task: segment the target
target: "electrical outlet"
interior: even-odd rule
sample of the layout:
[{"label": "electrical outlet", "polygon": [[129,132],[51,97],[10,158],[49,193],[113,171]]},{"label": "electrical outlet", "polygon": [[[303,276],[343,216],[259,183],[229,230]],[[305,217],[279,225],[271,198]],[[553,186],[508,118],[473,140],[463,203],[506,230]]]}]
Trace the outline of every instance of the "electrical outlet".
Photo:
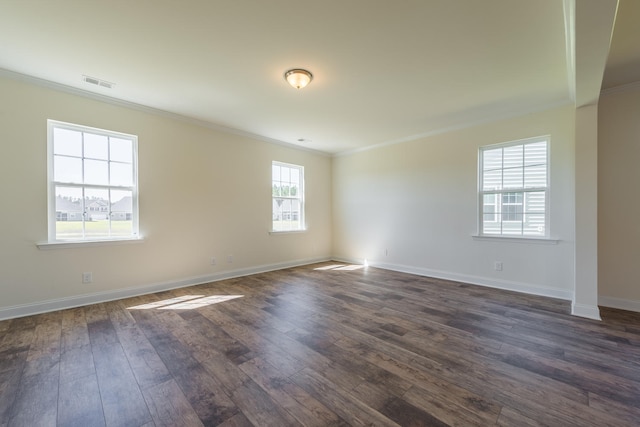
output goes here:
[{"label": "electrical outlet", "polygon": [[215,257],[211,257],[210,260],[210,265],[215,266],[216,264],[216,259]]},{"label": "electrical outlet", "polygon": [[503,263],[499,261],[497,261],[494,263],[494,267],[495,271],[502,271],[503,269]]},{"label": "electrical outlet", "polygon": [[83,273],[82,274],[82,282],[83,284],[87,284],[92,283],[93,279],[92,278],[92,272],[85,272]]},{"label": "electrical outlet", "polygon": [[233,255],[229,254],[231,255],[228,255],[227,260],[228,263],[233,263]]}]

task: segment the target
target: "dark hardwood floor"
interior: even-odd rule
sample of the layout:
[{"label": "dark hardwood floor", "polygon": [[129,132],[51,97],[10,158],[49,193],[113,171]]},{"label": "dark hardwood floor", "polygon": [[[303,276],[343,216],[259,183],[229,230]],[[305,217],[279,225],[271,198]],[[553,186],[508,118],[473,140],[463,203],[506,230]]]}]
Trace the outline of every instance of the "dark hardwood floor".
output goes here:
[{"label": "dark hardwood floor", "polygon": [[325,263],[229,280],[140,297],[0,322],[0,426],[217,426],[344,426],[348,425],[455,426],[640,426],[640,314],[602,308],[603,322],[572,317],[567,302],[370,268],[330,267],[337,263]]}]

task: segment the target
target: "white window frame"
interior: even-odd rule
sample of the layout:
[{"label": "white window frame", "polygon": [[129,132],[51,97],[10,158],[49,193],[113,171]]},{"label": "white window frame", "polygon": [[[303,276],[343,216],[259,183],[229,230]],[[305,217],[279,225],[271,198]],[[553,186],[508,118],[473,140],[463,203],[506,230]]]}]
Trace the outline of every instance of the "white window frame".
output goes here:
[{"label": "white window frame", "polygon": [[[105,242],[120,242],[130,240],[141,240],[139,232],[138,185],[138,136],[53,120],[47,120],[47,127],[48,197],[48,242],[38,244],[42,249],[50,245],[64,247],[68,245],[78,245]],[[97,185],[85,183],[55,181],[54,158],[54,132],[57,128],[70,130],[84,133],[130,140],[132,141],[132,186],[112,185]],[[83,238],[59,239],[56,233],[56,189],[57,185],[72,188],[81,188],[84,195],[85,189],[112,190],[120,190],[131,191],[132,197],[132,231],[131,235],[99,236],[85,236],[85,222],[83,218]],[[85,218],[88,208],[84,204],[84,196],[82,203]],[[109,221],[109,232],[111,232],[111,212],[108,212]],[[82,150],[83,168],[84,174],[84,144]],[[106,162],[113,162],[110,158]]]},{"label": "white window frame", "polygon": [[[478,164],[478,232],[476,237],[487,238],[535,240],[550,240],[550,203],[550,155],[551,139],[549,135],[536,137],[479,147]],[[523,182],[523,187],[484,190],[484,155],[486,151],[511,147],[522,146],[523,150],[527,144],[546,142],[545,177],[546,186],[540,187],[525,187]],[[544,234],[524,234],[524,226],[527,214],[526,201],[526,194],[535,192],[544,192]],[[513,222],[502,218],[503,195],[510,193],[522,194],[522,230],[520,234],[504,233],[503,224]],[[484,229],[485,206],[484,201],[484,195],[495,195],[496,205],[496,210],[494,214],[494,222],[500,225],[500,233],[486,233]],[[503,160],[503,166],[500,170],[503,178],[505,169]],[[523,168],[526,161],[523,154]]]},{"label": "white window frame", "polygon": [[[272,206],[271,213],[271,233],[293,233],[306,231],[305,200],[305,187],[304,166],[293,164],[276,161],[272,161],[271,174],[271,195],[272,193],[271,202]],[[274,203],[276,199],[284,199],[297,200],[300,205],[299,221],[300,227],[293,229],[287,229],[279,230],[274,228]],[[291,169],[297,169],[300,174],[299,193],[295,196],[289,196],[273,195],[273,188],[274,179],[273,174],[273,166],[285,167]]]}]

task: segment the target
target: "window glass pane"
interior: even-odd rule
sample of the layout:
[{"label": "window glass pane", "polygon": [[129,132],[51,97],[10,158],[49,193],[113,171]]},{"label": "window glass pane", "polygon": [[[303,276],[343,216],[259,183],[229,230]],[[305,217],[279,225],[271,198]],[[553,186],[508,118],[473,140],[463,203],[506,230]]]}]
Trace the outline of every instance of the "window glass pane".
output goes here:
[{"label": "window glass pane", "polygon": [[503,172],[503,189],[519,188],[523,188],[523,168],[519,167],[520,168],[505,169]]},{"label": "window glass pane", "polygon": [[133,186],[133,169],[131,164],[122,163],[118,163],[110,162],[110,185],[117,186]]},{"label": "window glass pane", "polygon": [[502,169],[502,148],[497,148],[499,149],[495,149],[487,150],[483,151],[483,170],[486,171],[497,169]]},{"label": "window glass pane", "polygon": [[80,132],[59,128],[54,128],[53,131],[54,139],[53,150],[54,154],[81,157],[82,155],[82,137]]},{"label": "window glass pane", "polygon": [[299,200],[291,200],[290,219],[290,229],[294,230],[298,230],[302,228],[301,225],[302,216],[301,209],[301,205]]},{"label": "window glass pane", "polygon": [[520,218],[520,221],[507,221],[502,223],[502,234],[505,235],[522,235],[522,221]]},{"label": "window glass pane", "polygon": [[278,181],[273,181],[272,186],[272,196],[281,196],[280,182]]},{"label": "window glass pane", "polygon": [[547,156],[547,144],[546,140],[541,142],[535,143],[525,145],[524,149],[525,151],[525,165],[535,165],[546,164]]},{"label": "window glass pane", "polygon": [[529,192],[525,194],[525,199],[526,213],[545,213],[545,192]]},{"label": "window glass pane", "polygon": [[303,171],[302,167],[293,166],[291,167],[273,163],[272,166],[272,194],[273,198],[272,230],[277,231],[282,231],[303,230],[303,206],[302,202],[303,192]]},{"label": "window glass pane", "polygon": [[281,181],[287,185],[289,184],[290,180],[290,168],[286,167],[281,167]]},{"label": "window glass pane", "polygon": [[497,194],[483,194],[481,210],[482,226],[481,234],[546,236],[546,191],[525,192],[524,189],[540,188],[544,189],[548,186],[547,177],[548,140],[539,140],[534,142],[509,145],[499,148],[481,151],[482,159],[481,182],[481,191],[489,193],[506,189],[511,191]]},{"label": "window glass pane", "polygon": [[496,195],[494,194],[488,194],[483,196],[483,212],[486,213],[494,213],[497,211],[496,200]]},{"label": "window glass pane", "polygon": [[284,208],[283,205],[286,200],[279,198],[273,198],[273,222],[272,227],[274,231],[283,231],[283,212]]},{"label": "window glass pane", "polygon": [[84,174],[85,178],[84,182],[87,184],[108,185],[109,181],[108,170],[108,161],[92,160],[86,159],[84,162]]},{"label": "window glass pane", "polygon": [[300,170],[296,168],[292,168],[291,171],[291,181],[292,185],[298,185],[300,181]]},{"label": "window glass pane", "polygon": [[502,189],[502,170],[493,170],[491,171],[484,171],[483,176],[483,190],[487,191],[488,190],[498,190]]},{"label": "window glass pane", "polygon": [[524,188],[537,188],[546,187],[546,175],[547,169],[545,164],[540,165],[535,165],[529,166],[524,169]]},{"label": "window glass pane", "polygon": [[56,186],[55,191],[56,197],[55,201],[56,221],[56,238],[66,240],[83,238],[83,222],[82,189],[70,187]]},{"label": "window glass pane", "polygon": [[108,160],[108,139],[106,136],[93,134],[89,133],[84,133],[84,157],[87,158],[97,159]]},{"label": "window glass pane", "polygon": [[281,181],[280,166],[276,165],[272,165],[272,180],[275,181]]},{"label": "window glass pane", "polygon": [[523,161],[523,145],[514,145],[516,146],[503,147],[503,167],[505,168],[522,167],[524,162]]},{"label": "window glass pane", "polygon": [[133,163],[133,141],[125,139],[110,137],[110,142],[109,146],[110,152],[110,160],[120,162]]},{"label": "window glass pane", "polygon": [[[54,206],[48,206],[51,217],[55,216],[55,229],[50,231],[50,239],[66,240],[103,239],[113,237],[125,237],[137,235],[137,227],[135,189],[136,148],[135,137],[123,137],[113,136],[107,131],[97,131],[81,126],[48,121],[50,141],[48,141],[52,158],[50,159],[52,182],[49,183],[56,194]],[[130,187],[126,191],[121,187]]]},{"label": "window glass pane", "polygon": [[545,236],[545,214],[526,214],[526,221],[524,222],[523,233],[524,235],[533,236]]},{"label": "window glass pane", "polygon": [[133,233],[132,222],[133,212],[132,191],[111,190],[111,207],[110,205],[111,233],[111,237],[124,237],[129,236]]},{"label": "window glass pane", "polygon": [[82,162],[81,158],[60,156],[55,155],[54,158],[54,181],[68,183],[82,183]]},{"label": "window glass pane", "polygon": [[103,189],[85,189],[85,209],[86,213],[85,232],[85,237],[90,239],[93,238],[102,238],[109,237],[109,213],[110,209],[109,202],[109,190]]},{"label": "window glass pane", "polygon": [[292,184],[289,190],[289,195],[292,197],[298,197],[300,196],[299,192],[299,188],[297,184],[293,183]]},{"label": "window glass pane", "polygon": [[491,214],[484,214],[483,217],[483,234],[501,234],[501,223],[496,221],[495,215]]}]

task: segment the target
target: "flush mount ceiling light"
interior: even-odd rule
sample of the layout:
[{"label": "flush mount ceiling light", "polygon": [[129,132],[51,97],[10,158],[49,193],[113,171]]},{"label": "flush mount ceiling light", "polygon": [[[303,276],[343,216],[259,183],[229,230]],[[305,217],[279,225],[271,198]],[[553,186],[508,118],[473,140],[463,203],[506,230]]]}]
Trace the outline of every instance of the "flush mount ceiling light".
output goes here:
[{"label": "flush mount ceiling light", "polygon": [[291,86],[297,89],[303,88],[309,84],[313,78],[313,75],[309,71],[302,69],[292,69],[285,72],[284,77]]}]

